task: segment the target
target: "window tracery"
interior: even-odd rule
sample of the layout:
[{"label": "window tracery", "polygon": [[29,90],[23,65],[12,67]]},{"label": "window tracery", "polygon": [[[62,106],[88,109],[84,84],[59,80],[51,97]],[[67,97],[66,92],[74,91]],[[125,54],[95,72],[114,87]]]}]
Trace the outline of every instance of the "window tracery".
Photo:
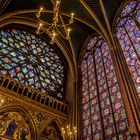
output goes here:
[{"label": "window tracery", "polygon": [[117,20],[116,27],[116,34],[120,44],[122,50],[127,64],[132,78],[134,82],[136,89],[139,95],[140,93],[140,2],[136,1],[130,1],[124,6]]},{"label": "window tracery", "polygon": [[103,39],[101,36],[97,36],[92,39],[89,42],[86,49],[82,59],[81,66],[82,89],[82,108],[83,136],[83,140],[100,139],[104,138],[105,139],[114,139],[117,137],[120,139],[129,138],[128,125],[124,106],[123,104],[121,95],[118,83],[116,77],[112,60],[107,44]]},{"label": "window tracery", "polygon": [[43,39],[36,36],[35,35],[23,30],[14,28],[13,29],[9,28],[10,29],[4,29],[0,31],[0,74],[6,75],[12,77],[13,79],[42,92],[43,93],[48,93],[48,94],[58,98],[63,99],[64,95],[64,86],[63,88],[64,83],[65,73],[64,64],[62,60],[59,55],[53,47],[48,45]]}]

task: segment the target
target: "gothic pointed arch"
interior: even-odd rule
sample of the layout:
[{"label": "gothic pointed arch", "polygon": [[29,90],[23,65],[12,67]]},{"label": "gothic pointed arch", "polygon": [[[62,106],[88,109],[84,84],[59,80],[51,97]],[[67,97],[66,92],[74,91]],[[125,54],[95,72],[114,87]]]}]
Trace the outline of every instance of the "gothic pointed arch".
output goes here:
[{"label": "gothic pointed arch", "polygon": [[14,139],[19,139],[24,140],[26,139],[37,140],[37,130],[34,121],[26,109],[20,106],[14,105],[10,106],[8,106],[0,109],[0,138],[6,138],[7,140]]},{"label": "gothic pointed arch", "polygon": [[135,87],[137,94],[136,96],[137,100],[140,96],[140,2],[136,0],[130,0],[126,2],[122,4],[122,5],[119,9],[114,20],[113,30],[116,41],[117,39],[116,44],[117,48],[122,55],[125,61],[126,67],[131,78]]},{"label": "gothic pointed arch", "polygon": [[109,49],[107,43],[103,38],[103,37],[97,34],[95,34],[87,40],[83,49],[83,51],[81,55],[80,66],[81,64],[81,76],[80,74],[81,80],[81,99],[82,110],[81,114],[82,120],[82,140],[101,139],[122,139],[131,138],[129,131],[129,126],[125,109],[121,94],[120,88],[118,82],[114,68],[113,63]]},{"label": "gothic pointed arch", "polygon": [[59,124],[60,123],[56,120],[53,120],[47,124],[43,129],[40,136],[40,140],[46,140],[44,139],[55,140],[63,140],[63,136],[61,134],[61,130]]}]

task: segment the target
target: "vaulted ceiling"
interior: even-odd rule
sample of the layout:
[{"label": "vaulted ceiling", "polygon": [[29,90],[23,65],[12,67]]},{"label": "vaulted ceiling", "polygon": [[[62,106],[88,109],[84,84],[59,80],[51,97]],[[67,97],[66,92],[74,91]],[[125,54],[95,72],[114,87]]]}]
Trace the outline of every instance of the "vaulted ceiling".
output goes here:
[{"label": "vaulted ceiling", "polygon": [[[123,1],[124,0],[61,0],[60,12],[62,13],[62,17],[65,23],[68,19],[69,16],[70,18],[70,13],[73,12],[75,13],[74,22],[71,26],[72,30],[71,35],[71,44],[70,42],[63,39],[62,39],[66,45],[70,53],[74,53],[75,57],[78,58],[78,54],[79,54],[82,47],[87,38],[92,34],[96,32],[99,32],[100,34],[104,34],[104,29],[107,34],[108,34],[108,27],[110,26],[111,29],[113,19],[114,19],[115,14]],[[53,6],[54,0],[0,0],[0,22],[2,22],[2,20],[7,20],[3,17],[7,17],[12,19],[11,20],[15,18],[25,19],[31,21],[35,24],[35,28],[38,24],[37,18],[36,20],[35,14],[39,9],[42,5],[46,10],[53,10]],[[47,13],[44,17],[47,21],[50,16],[47,17]],[[108,26],[107,24],[108,21]],[[71,50],[73,49],[74,51]]]}]

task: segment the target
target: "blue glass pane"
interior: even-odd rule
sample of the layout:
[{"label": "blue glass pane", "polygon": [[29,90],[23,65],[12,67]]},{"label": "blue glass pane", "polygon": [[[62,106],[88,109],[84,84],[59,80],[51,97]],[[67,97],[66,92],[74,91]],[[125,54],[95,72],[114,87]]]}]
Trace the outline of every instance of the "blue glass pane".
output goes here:
[{"label": "blue glass pane", "polygon": [[[119,21],[116,29],[116,33],[122,49],[127,64],[131,75],[138,93],[138,96],[140,96],[140,58],[140,32],[139,28],[140,22],[140,2],[134,1],[132,2],[131,2],[125,6],[122,12],[121,17],[119,17]],[[128,16],[124,17],[125,14],[122,14],[125,12],[127,15]],[[122,24],[123,21],[123,26],[119,26]],[[131,14],[130,12],[131,10]]]},{"label": "blue glass pane", "polygon": [[[121,95],[116,76],[111,55],[108,48],[107,44],[100,35],[96,37],[92,38],[87,44],[87,48],[85,48],[85,54],[83,55],[83,59],[81,64],[82,92],[82,112],[83,140],[92,139],[102,139],[102,128],[104,129],[105,135],[105,139],[116,139],[116,131],[117,131],[118,134],[120,139],[123,139],[125,136],[130,139],[128,129],[128,124],[126,116],[125,109],[123,104]],[[115,130],[115,126],[116,128],[117,130]]]},{"label": "blue glass pane", "polygon": [[49,93],[55,95],[56,97],[63,98],[63,94],[64,74],[64,66],[63,62],[55,50],[50,46],[42,39],[28,32],[18,29],[8,29],[4,30],[1,30],[0,33],[0,73],[14,78],[16,80],[24,84],[40,91],[44,93]]}]

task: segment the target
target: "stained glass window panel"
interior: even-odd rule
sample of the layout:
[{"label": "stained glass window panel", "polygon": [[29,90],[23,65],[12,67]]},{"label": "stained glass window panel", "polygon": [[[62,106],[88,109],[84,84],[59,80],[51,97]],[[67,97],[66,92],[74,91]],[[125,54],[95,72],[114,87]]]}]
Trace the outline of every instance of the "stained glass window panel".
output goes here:
[{"label": "stained glass window panel", "polygon": [[135,11],[134,10],[134,14],[136,15],[136,18],[140,24],[140,3],[138,3],[138,5]]},{"label": "stained glass window panel", "polygon": [[[128,125],[125,110],[123,103],[115,72],[110,52],[109,51],[107,44],[100,35],[91,39],[87,45],[87,47],[83,56],[83,59],[81,65],[82,87],[82,106],[83,136],[83,140],[92,139],[116,139],[117,137],[121,139],[124,139],[124,137],[130,138],[128,130]],[[89,130],[90,134],[87,131]]]},{"label": "stained glass window panel", "polygon": [[84,94],[82,96],[82,114],[83,130],[83,137],[84,139],[88,139],[90,140],[91,135],[91,131],[90,122],[91,124],[90,119],[90,110],[89,106],[90,108],[89,101],[89,96],[88,87],[87,72],[87,66],[86,61],[83,61],[82,66],[82,91]]},{"label": "stained glass window panel", "polygon": [[[138,96],[140,96],[139,94],[140,92],[140,2],[136,1],[132,1],[128,3],[124,7],[120,15],[116,28],[116,33],[122,49],[127,64],[132,78],[133,80],[138,93]],[[123,24],[122,26],[122,22],[123,20]]]},{"label": "stained glass window panel", "polygon": [[127,20],[126,24],[125,25],[126,28],[129,34],[129,36],[132,42],[132,45],[134,45],[134,47],[136,50],[136,52],[139,48],[140,50],[140,32],[138,28],[133,20]]},{"label": "stained glass window panel", "polygon": [[[90,107],[89,105],[91,113],[90,115],[92,116],[91,119],[92,128],[93,134],[93,138],[96,139],[101,139],[101,125],[100,120],[99,107],[99,103],[97,93],[96,81],[95,77],[94,64],[93,56],[91,55],[89,55],[87,59],[87,65],[88,69],[87,74],[88,72],[89,89]],[[97,128],[96,126],[98,125],[99,127]]]},{"label": "stained glass window panel", "polygon": [[105,133],[105,137],[108,138],[114,137],[115,133],[114,125],[113,120],[112,112],[111,108],[110,103],[108,92],[106,80],[104,68],[102,57],[101,49],[98,49],[97,47],[95,54],[95,61],[97,62],[96,64],[97,76],[98,80],[99,92],[101,103],[101,111],[103,119],[103,124],[105,129],[106,129]]},{"label": "stained glass window panel", "polygon": [[121,96],[121,95],[117,81],[117,80],[114,69],[113,64],[109,50],[106,43],[104,42],[102,45],[101,50],[103,55],[103,59],[105,67],[105,71],[108,85],[109,92],[111,97],[111,100],[110,100],[112,104],[112,111],[114,114],[114,120],[116,124],[117,130],[120,134],[119,136],[120,138],[124,135],[128,137],[129,139],[129,133],[127,132],[128,128],[127,127],[128,125],[125,111]]},{"label": "stained glass window panel", "polygon": [[24,84],[40,91],[43,93],[47,93],[51,95],[62,99],[63,97],[64,87],[63,87],[65,74],[64,64],[63,62],[57,53],[55,49],[54,49],[50,46],[42,39],[28,32],[18,29],[6,29],[0,31],[0,73],[11,77],[20,82]]},{"label": "stained glass window panel", "polygon": [[128,3],[123,9],[121,13],[121,16],[125,16],[129,13],[131,13],[131,12],[134,8],[137,2],[136,1],[132,1]]}]

